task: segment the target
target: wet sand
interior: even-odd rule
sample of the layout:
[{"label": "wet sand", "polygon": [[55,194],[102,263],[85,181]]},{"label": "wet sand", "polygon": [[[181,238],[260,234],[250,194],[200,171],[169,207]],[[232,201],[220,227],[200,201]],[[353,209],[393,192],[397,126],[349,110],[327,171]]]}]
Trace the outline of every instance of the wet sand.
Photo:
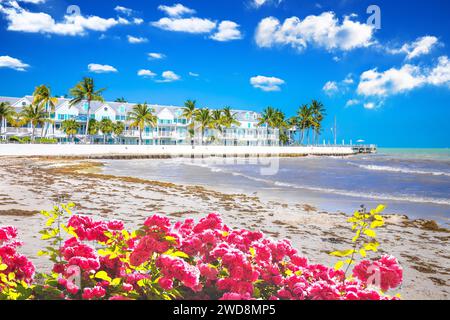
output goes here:
[{"label": "wet sand", "polygon": [[[259,230],[272,237],[290,239],[296,248],[312,262],[333,265],[337,258],[327,255],[334,250],[350,247],[352,234],[344,214],[319,211],[305,201],[292,204],[277,202],[246,194],[218,192],[199,186],[174,184],[129,177],[124,177],[102,174],[102,161],[82,160],[2,157],[0,161],[0,225],[14,225],[19,229],[20,237],[25,243],[22,252],[31,257],[39,270],[46,270],[50,264],[35,254],[46,243],[41,241],[38,232],[43,226],[44,218],[36,211],[50,209],[56,202],[76,202],[75,213],[110,219],[124,220],[130,228],[142,223],[148,215],[156,213],[166,215],[175,220],[189,217],[197,219],[211,212],[219,212],[226,223],[233,227]],[[449,248],[450,232],[429,221],[421,220],[410,220],[404,216],[387,216],[387,225],[378,231],[381,248],[379,254],[388,253],[397,257],[404,269],[404,282],[399,291],[405,299],[450,299],[450,257]]]}]

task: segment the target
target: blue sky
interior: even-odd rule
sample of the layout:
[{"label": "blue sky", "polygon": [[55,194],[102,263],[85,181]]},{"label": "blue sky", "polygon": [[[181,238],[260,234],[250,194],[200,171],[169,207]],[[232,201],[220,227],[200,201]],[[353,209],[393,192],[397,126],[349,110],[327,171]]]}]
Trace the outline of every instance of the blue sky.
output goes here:
[{"label": "blue sky", "polygon": [[[327,106],[328,117],[325,121],[323,139],[332,140],[331,127],[335,115],[338,123],[338,140],[361,139],[384,146],[417,147],[449,147],[450,91],[450,18],[450,3],[445,0],[411,1],[319,0],[238,0],[216,1],[190,0],[167,1],[159,0],[120,0],[98,1],[24,0],[20,1],[0,0],[0,33],[2,41],[0,52],[0,95],[19,96],[31,93],[36,85],[45,84],[50,86],[54,94],[63,95],[84,76],[92,76],[100,87],[106,87],[105,98],[112,100],[123,95],[128,101],[180,105],[187,99],[196,99],[201,107],[219,108],[228,105],[234,108],[260,110],[269,105],[282,109],[287,115],[292,115],[301,104],[317,98]],[[367,7],[375,2],[381,10],[381,30],[367,24]],[[67,14],[69,5],[79,6],[80,14]]]}]

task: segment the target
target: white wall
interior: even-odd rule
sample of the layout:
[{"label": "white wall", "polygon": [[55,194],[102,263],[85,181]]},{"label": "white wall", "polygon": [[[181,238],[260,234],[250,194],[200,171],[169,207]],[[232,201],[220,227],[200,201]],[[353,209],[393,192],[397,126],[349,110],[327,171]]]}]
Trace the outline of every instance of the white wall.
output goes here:
[{"label": "white wall", "polygon": [[281,154],[304,155],[308,154],[313,155],[349,155],[354,153],[351,147],[287,147],[265,146],[197,146],[182,145],[174,146],[150,145],[84,145],[62,144],[47,145],[35,144],[0,144],[0,156],[77,156],[100,155],[169,155],[173,156],[182,155],[221,155],[225,154],[230,155],[244,155],[248,154],[253,155]]}]

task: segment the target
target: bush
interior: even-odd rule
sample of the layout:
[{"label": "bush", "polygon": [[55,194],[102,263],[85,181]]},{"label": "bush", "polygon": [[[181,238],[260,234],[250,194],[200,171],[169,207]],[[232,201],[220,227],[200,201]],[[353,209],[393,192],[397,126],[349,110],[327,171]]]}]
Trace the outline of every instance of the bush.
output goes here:
[{"label": "bush", "polygon": [[402,282],[402,270],[394,256],[385,256],[375,261],[364,260],[353,268],[354,278],[348,278],[344,271],[319,264],[311,264],[294,249],[288,240],[275,240],[264,237],[262,233],[242,229],[234,230],[225,225],[218,214],[210,214],[197,222],[191,219],[172,224],[168,218],[157,215],[150,216],[139,229],[131,232],[125,229],[121,221],[94,221],[89,216],[72,215],[72,204],[54,208],[51,212],[42,212],[48,219],[45,227],[40,233],[50,244],[38,254],[48,256],[53,263],[52,271],[47,274],[39,274],[32,283],[34,268],[26,258],[17,254],[11,244],[17,233],[12,227],[0,228],[0,255],[1,259],[0,283],[1,297],[21,299],[110,299],[114,300],[133,299],[268,299],[272,300],[285,299],[369,299],[373,300],[392,299],[372,287],[370,280],[375,265],[378,269],[377,275],[381,280],[381,291],[396,287]]},{"label": "bush", "polygon": [[55,144],[59,141],[57,139],[53,138],[37,138],[36,141],[36,143],[43,144]]}]

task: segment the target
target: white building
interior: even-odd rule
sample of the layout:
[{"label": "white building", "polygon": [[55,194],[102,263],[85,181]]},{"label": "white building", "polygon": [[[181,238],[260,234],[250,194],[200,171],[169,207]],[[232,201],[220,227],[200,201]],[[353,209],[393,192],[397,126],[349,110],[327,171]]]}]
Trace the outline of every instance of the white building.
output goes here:
[{"label": "white building", "polygon": [[[232,110],[241,125],[224,128],[222,132],[211,129],[206,129],[203,143],[223,145],[241,145],[256,146],[277,145],[279,141],[278,130],[258,125],[260,114],[254,111],[238,110]],[[201,135],[197,127],[193,138],[188,131],[190,122],[182,116],[183,108],[176,106],[151,105],[150,105],[158,119],[157,127],[146,127],[142,134],[144,144],[172,145],[181,144],[201,144]],[[139,139],[139,128],[132,127],[127,119],[127,114],[135,104],[131,103],[109,102],[91,102],[91,118],[100,121],[106,117],[115,122],[120,121],[125,124],[125,131],[119,136],[109,135],[105,138],[108,143],[137,144]],[[87,103],[83,102],[73,106],[68,105],[71,99],[59,98],[54,113],[50,115],[53,122],[47,132],[47,137],[57,138],[59,142],[65,142],[69,140],[67,136],[61,129],[61,123],[68,119],[74,119],[81,125],[76,140],[80,139],[85,131],[87,116]],[[27,124],[17,128],[3,119],[1,136],[3,140],[9,139],[13,136],[23,137],[31,135],[31,125]],[[0,102],[8,102],[19,113],[24,106],[31,104],[33,100],[33,96],[26,96],[21,98],[0,97]],[[103,143],[104,135],[100,132],[91,138],[95,143]],[[38,128],[35,133],[39,136],[42,130]]]}]

